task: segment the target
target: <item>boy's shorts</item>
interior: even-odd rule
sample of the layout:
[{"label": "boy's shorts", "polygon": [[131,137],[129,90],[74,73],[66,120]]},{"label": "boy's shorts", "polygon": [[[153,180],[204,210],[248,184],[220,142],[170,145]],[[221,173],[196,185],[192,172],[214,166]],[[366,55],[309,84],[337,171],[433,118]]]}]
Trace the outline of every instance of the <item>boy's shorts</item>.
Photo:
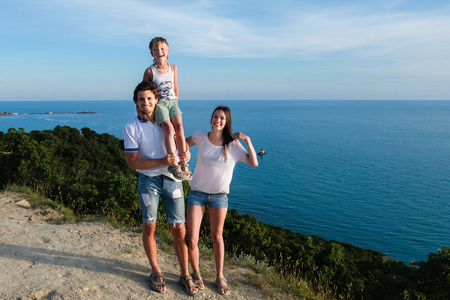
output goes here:
[{"label": "boy's shorts", "polygon": [[177,182],[167,177],[162,175],[154,177],[149,177],[140,173],[138,191],[141,207],[142,219],[144,223],[152,223],[157,220],[158,212],[159,199],[162,198],[167,218],[168,224],[181,225],[185,223],[185,208],[183,188],[181,182]]},{"label": "boy's shorts", "polygon": [[210,208],[228,208],[228,198],[226,193],[212,194],[205,193],[197,191],[191,190],[188,200],[188,205],[202,206],[206,206],[208,203]]},{"label": "boy's shorts", "polygon": [[156,121],[159,125],[160,124],[165,121],[170,121],[170,119],[177,116],[181,116],[181,110],[180,110],[177,102],[177,98],[172,98],[168,99],[159,99],[156,105],[157,108],[155,113]]}]

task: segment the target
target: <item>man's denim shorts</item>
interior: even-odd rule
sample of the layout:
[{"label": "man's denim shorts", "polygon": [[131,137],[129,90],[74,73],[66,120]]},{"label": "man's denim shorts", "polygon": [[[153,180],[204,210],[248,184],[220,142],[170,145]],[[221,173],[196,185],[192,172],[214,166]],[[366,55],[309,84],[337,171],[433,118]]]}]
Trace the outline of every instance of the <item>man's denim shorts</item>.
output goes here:
[{"label": "man's denim shorts", "polygon": [[185,211],[183,187],[181,182],[177,182],[167,177],[162,175],[154,177],[149,177],[140,173],[138,191],[141,207],[142,219],[144,223],[152,223],[157,220],[158,208],[160,196],[163,201],[163,203],[167,217],[168,224],[181,225],[185,223]]},{"label": "man's denim shorts", "polygon": [[188,205],[202,206],[206,206],[206,204],[209,204],[209,207],[214,208],[228,208],[228,198],[226,193],[212,194],[205,193],[197,191],[191,190],[188,200]]}]

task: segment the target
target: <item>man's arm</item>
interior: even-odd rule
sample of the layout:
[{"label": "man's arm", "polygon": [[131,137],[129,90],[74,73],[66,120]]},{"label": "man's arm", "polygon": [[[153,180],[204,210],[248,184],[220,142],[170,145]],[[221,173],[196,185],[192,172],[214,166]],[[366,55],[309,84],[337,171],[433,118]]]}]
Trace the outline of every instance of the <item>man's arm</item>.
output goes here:
[{"label": "man's arm", "polygon": [[149,159],[138,156],[138,152],[126,152],[125,155],[126,153],[127,162],[130,168],[134,170],[139,169],[143,170],[144,169],[149,169],[163,166],[167,166],[171,165],[175,163],[177,158],[175,154],[167,154],[164,158],[156,159]]}]

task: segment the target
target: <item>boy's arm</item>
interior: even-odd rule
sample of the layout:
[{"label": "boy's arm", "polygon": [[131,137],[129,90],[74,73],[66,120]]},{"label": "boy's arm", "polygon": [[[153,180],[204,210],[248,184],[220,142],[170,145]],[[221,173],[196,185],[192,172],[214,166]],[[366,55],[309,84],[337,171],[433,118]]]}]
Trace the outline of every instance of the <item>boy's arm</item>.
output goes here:
[{"label": "boy's arm", "polygon": [[134,170],[139,169],[143,170],[145,169],[149,169],[163,166],[167,166],[175,163],[176,161],[176,154],[167,154],[164,158],[156,159],[149,159],[138,156],[138,152],[134,152],[126,152],[125,155],[126,153],[127,162],[130,168]]},{"label": "boy's arm", "polygon": [[177,98],[177,104],[179,99],[179,94],[177,82],[177,69],[176,65],[172,64],[172,68],[174,73],[174,92]]},{"label": "boy's arm", "polygon": [[148,81],[152,82],[153,78],[153,76],[151,68],[150,67],[146,69],[143,76],[143,81]]}]

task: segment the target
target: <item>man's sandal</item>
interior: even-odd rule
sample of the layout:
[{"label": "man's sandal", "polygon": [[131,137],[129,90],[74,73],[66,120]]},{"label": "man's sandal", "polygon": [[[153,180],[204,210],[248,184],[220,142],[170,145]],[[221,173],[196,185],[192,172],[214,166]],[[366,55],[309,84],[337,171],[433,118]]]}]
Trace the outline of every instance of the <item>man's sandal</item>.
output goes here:
[{"label": "man's sandal", "polygon": [[[191,276],[193,279],[194,284],[196,284],[199,289],[199,290],[203,290],[204,288],[204,283],[202,279],[201,278],[201,273],[199,272],[193,272],[191,275]],[[195,279],[195,277],[199,278],[201,279]],[[201,287],[200,285],[201,283]]]},{"label": "man's sandal", "polygon": [[[230,289],[228,285],[227,284],[227,280],[225,278],[221,277],[219,278],[217,278],[215,282],[217,286],[217,292],[221,295],[226,296],[230,294]],[[225,282],[225,285],[219,285],[219,282],[221,281]],[[223,291],[224,290],[226,291]]]},{"label": "man's sandal", "polygon": [[[165,293],[165,290],[162,289],[165,287],[164,275],[161,273],[152,273],[150,276],[150,286],[151,290],[152,290],[159,293]],[[162,280],[162,282],[156,282],[156,278],[158,278],[159,276]],[[161,287],[161,289],[157,289],[157,287]]]},{"label": "man's sandal", "polygon": [[[191,276],[190,277],[189,275],[184,277],[182,276],[180,277],[179,282],[180,285],[184,286],[186,293],[190,296],[194,296],[198,294],[199,292],[198,286],[194,283],[189,284],[188,281],[190,281],[194,282]],[[197,288],[197,291],[195,292],[191,291],[195,288]]]}]

